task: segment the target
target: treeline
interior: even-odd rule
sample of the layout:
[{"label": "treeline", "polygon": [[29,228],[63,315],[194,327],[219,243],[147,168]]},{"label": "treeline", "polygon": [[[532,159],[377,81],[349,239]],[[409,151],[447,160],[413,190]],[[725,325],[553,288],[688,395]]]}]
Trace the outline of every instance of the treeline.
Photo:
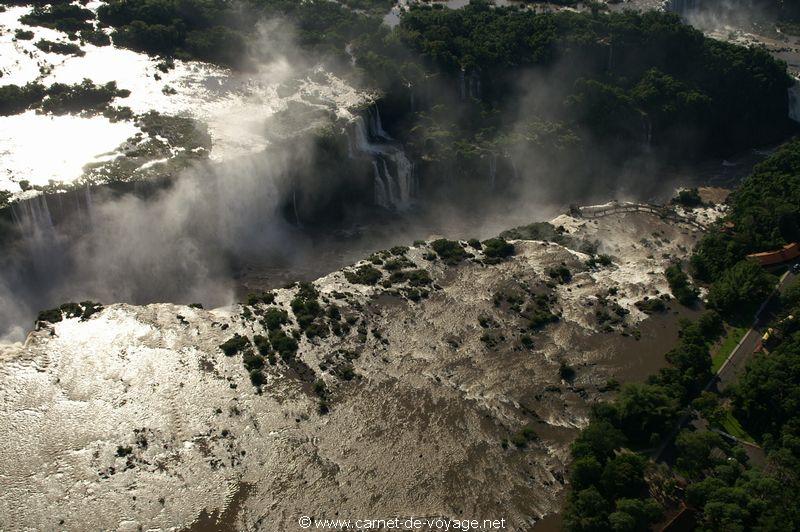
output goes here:
[{"label": "treeline", "polygon": [[[723,331],[723,318],[734,321],[752,317],[753,310],[771,293],[776,279],[744,256],[747,251],[782,243],[795,235],[793,226],[784,220],[795,218],[800,202],[793,200],[800,189],[800,141],[790,142],[761,164],[732,197],[728,220],[737,221],[733,229],[726,223],[713,230],[699,243],[692,262],[713,272],[708,304],[711,308],[695,322],[682,324],[679,344],[665,356],[670,365],[641,384],[626,384],[613,402],[595,405],[591,422],[572,447],[571,489],[565,509],[565,526],[570,530],[646,530],[649,523],[659,519],[655,511],[647,523],[633,516],[619,516],[629,504],[630,493],[623,496],[606,489],[606,464],[618,457],[657,446],[690,408],[700,411],[710,420],[724,416],[717,395],[700,392],[712,377],[709,347]],[[768,468],[752,468],[743,449],[711,431],[682,431],[675,441],[675,470],[689,483],[682,498],[696,513],[700,530],[787,530],[800,528],[800,515],[793,502],[800,493],[800,421],[796,404],[800,393],[800,285],[796,285],[782,300],[784,310],[771,329],[770,355],[754,357],[731,394],[734,415],[768,452]],[[654,465],[636,467],[630,481],[636,488],[639,507],[652,507],[649,495],[657,487],[643,481]],[[671,272],[672,282],[684,282],[677,270]],[[750,222],[755,213],[767,216],[756,223]],[[713,256],[725,248],[727,253]]]},{"label": "treeline", "polygon": [[35,82],[29,83],[23,86],[11,85],[0,86],[0,116],[6,116],[20,113],[30,109],[35,109],[40,112],[57,115],[74,114],[84,112],[99,113],[109,110],[109,105],[115,98],[125,98],[130,95],[130,91],[118,88],[115,81],[109,82],[103,85],[97,85],[85,78],[80,84],[70,85],[59,83],[55,83],[48,87]]},{"label": "treeline", "polygon": [[[482,107],[471,113],[463,113],[450,134],[457,139],[474,140],[479,134],[500,136],[508,111],[519,111],[520,93],[537,96],[537,84],[541,85],[541,105],[524,109],[546,122],[559,122],[587,138],[624,146],[665,146],[690,155],[724,153],[781,138],[788,126],[788,87],[792,84],[783,64],[761,49],[740,47],[706,38],[698,31],[682,23],[676,15],[656,12],[641,13],[599,14],[567,12],[537,13],[513,7],[492,7],[488,1],[474,1],[464,9],[452,10],[437,6],[415,6],[403,17],[399,31],[363,38],[357,50],[359,63],[373,80],[394,92],[413,90],[425,95],[431,79],[478,100]],[[542,75],[530,86],[519,87],[520,73],[537,72]],[[430,108],[453,100],[447,91],[439,101],[433,96]]]},{"label": "treeline", "polygon": [[[20,22],[27,25],[44,27],[64,32],[73,40],[79,39],[84,42],[88,42],[97,46],[109,45],[111,41],[106,33],[96,27],[95,14],[91,10],[66,0],[47,2],[39,1],[33,2],[16,0],[5,4],[21,5],[26,4],[34,4],[32,12],[21,17]],[[23,40],[33,38],[33,34],[18,31],[16,37]],[[56,46],[54,51],[59,53],[59,46],[63,47],[68,45],[52,43],[48,46]],[[51,51],[45,48],[41,48],[45,51]],[[49,41],[40,41],[46,43]],[[74,53],[74,49],[70,53]]]},{"label": "treeline", "polygon": [[[185,59],[196,59],[231,67],[246,67],[251,56],[260,58],[281,50],[263,49],[259,37],[259,22],[276,19],[286,21],[296,33],[297,42],[317,58],[333,58],[348,60],[345,46],[362,34],[373,31],[381,24],[381,18],[371,16],[388,10],[394,0],[346,0],[339,3],[326,0],[244,0],[237,2],[222,0],[109,0],[98,8],[97,13],[70,1],[12,0],[4,4],[19,5],[34,5],[33,11],[20,19],[25,24],[45,27],[62,31],[73,37],[98,45],[108,44],[109,40],[102,28],[113,28],[111,36],[117,45],[150,54]],[[270,46],[278,46],[279,39],[270,39]]]},{"label": "treeline", "polygon": [[[236,3],[214,0],[112,0],[98,9],[99,22],[114,27],[112,38],[116,44],[143,52],[186,59],[197,59],[234,67],[245,67],[251,55],[261,56],[277,50],[259,49],[258,21],[282,18],[295,27],[298,43],[319,58],[325,57],[346,58],[345,46],[359,35],[373,30],[381,21],[360,14],[338,3],[325,0],[246,0]],[[354,7],[374,3],[366,1],[354,3]]]}]

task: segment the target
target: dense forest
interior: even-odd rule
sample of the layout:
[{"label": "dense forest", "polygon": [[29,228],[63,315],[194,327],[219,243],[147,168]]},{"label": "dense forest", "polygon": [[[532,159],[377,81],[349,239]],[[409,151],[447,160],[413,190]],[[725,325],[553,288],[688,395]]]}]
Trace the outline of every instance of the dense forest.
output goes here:
[{"label": "dense forest", "polygon": [[642,159],[668,161],[727,154],[782,139],[792,127],[787,118],[789,77],[783,64],[761,49],[739,47],[707,38],[674,15],[663,13],[536,13],[515,8],[492,8],[485,2],[474,2],[460,10],[421,6],[411,9],[393,32],[384,27],[357,40],[352,50],[366,79],[385,90],[380,104],[387,129],[404,143],[424,174],[468,180],[493,160],[499,160],[500,174],[515,175],[514,160],[536,159],[536,168],[526,168],[530,180],[545,183],[556,175],[568,174],[575,183],[613,181],[619,173],[620,163]]},{"label": "dense forest", "polygon": [[404,16],[399,31],[360,47],[360,65],[392,95],[403,90],[398,86],[424,87],[428,79],[441,79],[454,88],[462,75],[480,80],[480,94],[469,91],[484,107],[479,120],[471,113],[455,134],[475,134],[484,129],[501,129],[503,116],[492,113],[519,104],[519,74],[531,68],[542,72],[556,92],[551,99],[542,93],[542,105],[531,110],[545,120],[557,120],[587,136],[631,144],[667,145],[695,154],[705,151],[727,152],[771,138],[785,122],[786,90],[790,83],[783,66],[762,50],[734,46],[706,38],[673,15],[653,12],[642,14],[630,12],[608,15],[566,12],[538,14],[513,8],[490,8],[486,3],[474,2],[466,9],[454,10],[432,7],[417,7]]},{"label": "dense forest", "polygon": [[[661,470],[644,457],[666,437],[680,416],[693,409],[712,422],[728,415],[715,394],[701,391],[712,375],[709,347],[722,333],[723,320],[736,323],[752,312],[771,292],[776,279],[745,257],[749,251],[768,249],[799,237],[795,220],[800,212],[800,140],[786,144],[756,168],[730,200],[730,215],[701,241],[693,257],[697,276],[715,280],[709,288],[708,309],[697,321],[683,324],[680,343],[665,355],[670,365],[643,384],[624,385],[615,401],[595,405],[592,422],[573,445],[573,465],[565,521],[568,530],[643,530],[661,518],[660,506],[650,495],[661,490],[676,492],[677,481],[672,472]],[[768,455],[766,468],[751,465],[743,448],[715,432],[684,430],[676,437],[675,471],[684,481],[683,501],[696,511],[700,530],[787,530],[800,528],[800,515],[794,502],[800,493],[800,420],[797,413],[797,399],[800,395],[800,329],[796,318],[800,312],[800,285],[796,284],[783,296],[768,344],[769,355],[754,357],[728,396],[735,417]]]}]

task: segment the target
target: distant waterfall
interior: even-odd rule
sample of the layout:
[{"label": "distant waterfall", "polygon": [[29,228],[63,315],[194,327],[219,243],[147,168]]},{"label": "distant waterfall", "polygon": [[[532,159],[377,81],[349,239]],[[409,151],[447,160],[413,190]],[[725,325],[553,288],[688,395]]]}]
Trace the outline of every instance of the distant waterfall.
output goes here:
[{"label": "distant waterfall", "polygon": [[382,122],[379,109],[377,106],[373,106],[368,109],[370,120],[370,130],[378,137],[385,140],[393,140],[384,129],[382,125]]},{"label": "distant waterfall", "polygon": [[37,274],[44,275],[53,270],[54,266],[61,260],[60,242],[54,226],[52,215],[45,195],[39,195],[30,199],[19,201],[11,205],[12,222],[18,227],[27,248],[34,268]]},{"label": "distant waterfall", "polygon": [[470,71],[468,75],[466,70],[462,69],[459,74],[459,86],[460,98],[462,101],[468,98],[473,99],[482,99],[482,87],[480,74],[476,71]]},{"label": "distant waterfall", "polygon": [[368,120],[361,116],[356,119],[354,124],[355,134],[354,146],[351,152],[355,152],[369,156],[372,160],[374,176],[375,204],[387,209],[404,210],[411,206],[417,188],[413,163],[407,157],[400,144],[394,141],[383,128],[378,107],[369,109]]},{"label": "distant waterfall", "polygon": [[297,201],[297,188],[293,186],[292,193],[292,206],[295,219],[295,223],[297,227],[302,227],[300,219]]},{"label": "distant waterfall", "polygon": [[496,187],[497,165],[497,154],[493,153],[489,157],[488,163],[489,173],[489,186],[490,190],[494,191]]},{"label": "distant waterfall", "polygon": [[664,10],[667,11],[682,14],[695,9],[698,7],[698,0],[666,0],[663,6]]},{"label": "distant waterfall", "polygon": [[85,195],[84,193],[88,223],[90,227],[94,225],[94,204],[92,192],[91,188],[88,184],[85,188]]},{"label": "distant waterfall", "polygon": [[481,82],[480,75],[475,71],[471,71],[469,78],[469,97],[481,100],[482,91],[481,88]]},{"label": "distant waterfall", "polygon": [[789,90],[789,117],[794,121],[800,123],[800,80],[795,80],[795,82]]},{"label": "distant waterfall", "polygon": [[645,149],[650,149],[652,144],[652,122],[650,118],[647,114],[642,114],[642,123],[643,137],[644,145]]},{"label": "distant waterfall", "polygon": [[518,182],[519,180],[519,173],[517,165],[515,159],[512,157],[506,157],[509,161],[512,171],[513,182]]}]

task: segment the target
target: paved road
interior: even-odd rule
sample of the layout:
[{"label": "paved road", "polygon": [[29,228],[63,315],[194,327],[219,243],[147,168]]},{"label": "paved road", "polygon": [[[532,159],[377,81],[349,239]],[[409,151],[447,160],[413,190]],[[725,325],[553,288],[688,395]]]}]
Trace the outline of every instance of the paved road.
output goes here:
[{"label": "paved road", "polygon": [[715,385],[718,391],[722,391],[735,381],[753,355],[759,341],[763,334],[760,330],[751,328],[747,332],[736,348],[731,354],[724,364],[719,370],[715,378],[707,389]]},{"label": "paved road", "polygon": [[757,315],[753,326],[745,335],[719,370],[716,376],[709,385],[707,389],[715,385],[718,391],[722,391],[734,382],[745,368],[748,362],[753,356],[758,343],[765,331],[767,326],[772,320],[775,302],[777,304],[776,294],[783,294],[798,276],[789,270],[780,280],[770,299],[764,304]]}]

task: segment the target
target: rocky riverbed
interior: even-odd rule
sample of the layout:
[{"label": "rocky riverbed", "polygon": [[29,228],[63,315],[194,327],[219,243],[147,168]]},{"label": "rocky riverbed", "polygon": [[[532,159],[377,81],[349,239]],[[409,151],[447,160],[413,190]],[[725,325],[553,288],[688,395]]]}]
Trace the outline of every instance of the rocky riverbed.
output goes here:
[{"label": "rocky riverbed", "polygon": [[[508,234],[514,252],[496,242],[427,242],[390,249],[316,281],[252,296],[247,304],[212,310],[167,304],[140,306],[113,304],[100,310],[80,305],[47,315],[25,343],[0,347],[0,433],[5,451],[0,458],[0,529],[251,529],[294,530],[299,515],[352,518],[403,515],[508,519],[513,530],[523,530],[557,510],[564,487],[568,445],[587,420],[587,404],[613,393],[617,382],[639,379],[663,364],[663,347],[676,339],[677,317],[690,312],[669,299],[663,268],[686,253],[701,233],[696,224],[669,222],[650,212],[612,214],[593,220],[564,216]],[[646,314],[636,304],[654,298],[664,300],[670,310]],[[680,213],[689,220],[709,220],[714,208]]]}]

